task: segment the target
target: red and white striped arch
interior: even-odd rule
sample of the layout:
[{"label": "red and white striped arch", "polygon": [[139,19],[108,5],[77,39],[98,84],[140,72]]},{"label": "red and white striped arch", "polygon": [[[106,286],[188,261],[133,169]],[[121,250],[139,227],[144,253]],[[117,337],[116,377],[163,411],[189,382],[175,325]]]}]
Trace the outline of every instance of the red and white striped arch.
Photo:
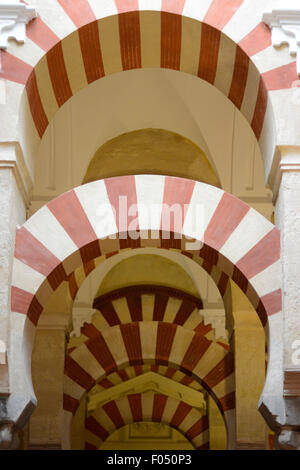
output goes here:
[{"label": "red and white striped arch", "polygon": [[[123,249],[153,246],[165,249],[186,250],[186,236],[203,242],[203,248],[190,250],[192,255],[198,255],[217,267],[240,286],[254,306],[264,326],[269,318],[281,311],[280,253],[280,238],[278,229],[266,219],[245,203],[224,191],[206,184],[180,178],[146,175],[119,177],[93,182],[70,191],[51,201],[30,218],[17,232],[12,287],[12,311],[27,315],[30,322],[35,325],[49,297],[57,287],[71,275],[77,267],[104,254],[116,253]],[[118,200],[127,196],[128,206],[135,205],[139,208],[138,215],[121,214],[128,228],[134,222],[138,225],[140,232],[137,240],[119,233]],[[165,227],[164,207],[176,204],[185,209],[180,227],[175,227],[183,239],[175,239],[173,225]],[[149,218],[152,203],[160,208],[155,220]],[[107,211],[105,225],[99,213],[100,206],[104,204]],[[203,217],[195,220],[195,207],[204,207]],[[162,237],[165,232],[170,232],[169,240]],[[116,235],[115,239],[107,238],[111,235]]]},{"label": "red and white striped arch", "polygon": [[[203,319],[199,314],[199,310],[203,308],[203,303],[199,298],[178,289],[157,285],[151,285],[133,285],[121,288],[110,292],[96,298],[93,303],[93,307],[97,310],[92,323],[94,327],[98,330],[119,324],[140,321],[160,321],[173,323],[187,327],[187,322],[190,320],[191,329],[201,328],[203,326]],[[85,323],[80,331],[89,335],[94,333],[88,331],[87,325],[92,325]],[[211,328],[207,327],[209,332]]]},{"label": "red and white striped arch", "polygon": [[[281,288],[280,237],[278,229],[262,216],[243,202],[231,195],[215,187],[190,180],[156,175],[140,175],[119,177],[93,182],[70,191],[53,200],[37,212],[17,231],[11,293],[12,311],[26,324],[25,355],[30,360],[35,328],[42,311],[55,289],[79,266],[105,254],[116,253],[120,250],[151,246],[165,249],[186,250],[186,237],[191,237],[203,242],[201,250],[191,249],[192,253],[215,265],[238,284],[256,310],[272,341],[272,337],[276,338],[274,346],[269,349],[270,363],[281,360],[278,334],[281,318]],[[127,196],[128,206],[138,204],[138,217],[121,213],[128,227],[134,220],[140,229],[138,239],[123,238],[124,233],[120,233],[118,207],[119,198]],[[175,239],[173,225],[165,227],[164,209],[175,203],[182,207],[186,206],[180,226],[175,228],[183,239]],[[145,216],[151,212],[151,203],[160,208],[154,221]],[[204,207],[202,218],[193,217],[197,206]],[[106,224],[99,213],[99,208],[106,206]],[[166,240],[161,234],[171,231],[171,236]],[[115,240],[107,237],[116,234]]]},{"label": "red and white striped arch", "polygon": [[[180,302],[177,295],[177,303],[166,301],[166,297],[173,299],[170,295],[172,288],[165,288],[160,285],[156,292],[152,289],[153,298],[149,300],[149,295],[147,295],[147,308],[143,302],[143,296],[141,292],[141,298],[142,318],[148,320],[173,322],[177,318],[184,327],[197,331],[211,339],[215,340],[215,332],[211,325],[205,323],[198,310],[192,310],[190,315],[185,314],[182,318],[182,312],[189,310],[190,302]],[[80,331],[80,336],[74,335],[70,338],[68,345],[68,349],[72,349],[82,342],[88,339],[94,330],[94,326],[100,330],[118,323],[114,322],[127,323],[121,319],[129,321],[138,321],[137,314],[131,310],[135,303],[134,301],[128,303],[127,299],[121,298],[117,295],[118,299],[111,299],[105,307],[106,313],[102,314],[96,318],[93,316],[91,323],[96,325],[84,324]],[[182,250],[177,250],[176,254],[183,258],[179,265],[186,270],[186,265],[184,261],[185,257],[191,259],[203,268],[213,280],[222,298],[226,317],[230,319],[232,312],[232,303],[231,286],[229,277],[216,266],[203,259],[199,256]],[[71,299],[75,302],[78,291],[92,272],[102,263],[109,259],[111,262],[112,258],[116,264],[119,262],[118,257],[124,253],[115,252],[98,258],[82,265],[73,272],[69,277],[69,289]],[[159,249],[153,249],[153,246],[150,252],[163,257],[168,255],[165,250]],[[138,253],[144,253],[143,249],[137,248],[127,256],[134,256]],[[224,338],[218,342],[227,347],[227,342]],[[161,289],[166,289],[165,296],[158,292]],[[115,294],[119,294],[121,292],[116,290]],[[190,274],[188,268],[186,273]],[[181,312],[181,316],[177,315]]]},{"label": "red and white striped arch", "polygon": [[[192,259],[206,271],[213,280],[223,300],[225,311],[225,313],[230,315],[232,307],[231,288],[228,275],[220,271],[220,269],[208,261],[203,259],[198,255],[193,255],[192,253],[182,250],[178,250],[182,256]],[[103,262],[109,258],[118,255],[118,253],[111,253],[85,263],[74,271],[68,278],[69,286],[70,296],[73,301],[75,301],[78,291],[90,274]],[[156,255],[164,256],[164,252],[160,249],[155,250]],[[180,266],[185,267],[184,263]]]},{"label": "red and white striped arch", "polygon": [[65,365],[64,398],[64,406],[66,422],[66,432],[69,428],[72,417],[76,412],[82,397],[106,377],[129,366],[141,366],[145,364],[161,365],[177,369],[202,385],[211,395],[216,402],[224,418],[228,432],[229,443],[234,440],[235,430],[235,389],[234,358],[233,354],[221,345],[200,334],[171,323],[155,322],[136,322],[107,328],[77,347],[67,355]]},{"label": "red and white striped arch", "polygon": [[195,408],[179,400],[159,393],[147,392],[148,393],[131,394],[109,402],[102,406],[100,406],[85,420],[85,437],[86,441],[85,446],[85,450],[97,450],[113,432],[129,424],[137,422],[154,422],[166,424],[179,431],[190,441],[196,450],[209,450],[209,428],[208,417]]},{"label": "red and white striped arch", "polygon": [[273,120],[268,92],[290,88],[297,77],[295,60],[288,55],[279,58],[271,46],[271,34],[267,27],[260,22],[261,16],[251,9],[251,0],[175,0],[107,0],[104,5],[96,0],[55,0],[51,6],[51,15],[48,8],[39,3],[41,17],[31,22],[27,28],[28,44],[22,50],[15,48],[10,52],[3,52],[1,77],[26,86],[26,94],[22,116],[30,120],[26,124],[26,133],[30,132],[28,126],[35,130],[37,138],[41,138],[58,109],[77,92],[96,80],[113,73],[142,68],[168,68],[195,75],[213,85],[226,95],[248,120],[257,138],[264,145],[266,134],[270,137]]},{"label": "red and white striped arch", "polygon": [[[68,344],[68,351],[76,347],[90,338],[97,336],[98,332],[115,325],[141,321],[158,321],[176,324],[200,333],[209,339],[215,340],[214,332],[211,324],[205,324],[203,316],[199,310],[203,308],[202,302],[199,298],[178,289],[157,285],[133,285],[115,290],[94,299],[93,307],[97,310],[89,323],[85,322],[81,328],[79,337],[71,337]],[[218,344],[224,344],[225,347],[229,346],[221,342]]]},{"label": "red and white striped arch", "polygon": [[[41,138],[58,109],[79,90],[109,74],[134,69],[153,67],[168,68],[195,75],[220,89],[248,119],[257,138],[260,138],[267,106],[267,88],[257,69],[253,66],[249,73],[250,61],[247,53],[228,38],[221,43],[221,32],[212,25],[196,21],[174,13],[146,12],[133,11],[122,13],[112,19],[111,17],[89,23],[83,26],[49,50],[31,72],[26,83],[28,103],[37,132]],[[115,48],[112,54],[112,44],[116,40]],[[158,44],[154,46],[153,42],[155,36]]]},{"label": "red and white striped arch", "polygon": [[144,374],[148,372],[153,372],[164,377],[171,379],[180,384],[185,385],[198,391],[203,391],[203,387],[195,380],[191,376],[187,375],[179,370],[172,367],[165,366],[152,364],[142,364],[144,365],[129,366],[124,369],[119,370],[110,374],[95,385],[91,391],[91,395],[98,393],[125,382],[131,379],[139,376]]},{"label": "red and white striped arch", "polygon": [[68,353],[65,363],[64,410],[74,415],[79,405],[80,399],[98,383],[111,374],[126,368],[150,364],[166,366],[181,371],[199,383],[212,395],[223,414],[235,408],[235,401],[234,358],[233,353],[223,346],[214,341],[210,340],[200,333],[192,331],[171,323],[157,322],[133,322],[108,328],[96,334]]}]

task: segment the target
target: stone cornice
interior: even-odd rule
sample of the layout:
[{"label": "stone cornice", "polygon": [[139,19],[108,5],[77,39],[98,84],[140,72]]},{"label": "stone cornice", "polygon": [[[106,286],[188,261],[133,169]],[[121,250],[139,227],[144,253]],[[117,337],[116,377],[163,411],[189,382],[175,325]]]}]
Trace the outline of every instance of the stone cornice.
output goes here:
[{"label": "stone cornice", "polygon": [[[25,42],[26,36],[26,25],[32,20],[37,17],[37,14],[35,8],[19,2],[18,1],[12,2],[6,2],[0,3],[0,50],[8,48],[8,42],[10,39],[14,39],[19,42]],[[0,56],[0,71],[1,69],[1,54]]]},{"label": "stone cornice", "polygon": [[297,72],[300,77],[300,9],[275,9],[270,12],[266,12],[263,14],[262,21],[269,26],[272,32],[272,44],[275,48],[285,44],[289,45],[290,54],[297,57]]},{"label": "stone cornice", "polygon": [[300,172],[300,146],[279,146],[276,150],[275,156],[276,166],[276,170],[272,172],[270,179],[271,188],[273,191],[273,203],[276,202],[281,182],[283,172]]}]

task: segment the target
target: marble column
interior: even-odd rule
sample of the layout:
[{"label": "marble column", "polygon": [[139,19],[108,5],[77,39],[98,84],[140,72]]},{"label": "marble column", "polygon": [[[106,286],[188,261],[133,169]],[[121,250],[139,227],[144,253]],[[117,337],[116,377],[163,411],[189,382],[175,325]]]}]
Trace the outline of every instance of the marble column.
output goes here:
[{"label": "marble column", "polygon": [[273,189],[275,205],[275,222],[281,233],[282,290],[283,294],[283,321],[284,369],[283,392],[285,408],[285,420],[281,423],[281,429],[275,444],[281,448],[295,448],[300,449],[300,329],[300,290],[299,286],[300,278],[300,147],[283,146],[278,148],[279,163]]},{"label": "marble column", "polygon": [[[16,227],[24,223],[26,219],[26,214],[32,182],[23,159],[23,155],[18,142],[1,142],[0,143],[0,267],[0,390],[0,448],[17,447],[16,438],[15,421],[10,412],[17,404],[11,398],[15,391],[14,386],[14,378],[18,373],[18,368],[14,362],[16,355],[15,347],[19,347],[14,340],[14,336],[11,332],[13,327],[16,328],[11,312],[10,299],[10,290],[14,250]],[[20,416],[23,411],[14,409],[13,414]]]}]

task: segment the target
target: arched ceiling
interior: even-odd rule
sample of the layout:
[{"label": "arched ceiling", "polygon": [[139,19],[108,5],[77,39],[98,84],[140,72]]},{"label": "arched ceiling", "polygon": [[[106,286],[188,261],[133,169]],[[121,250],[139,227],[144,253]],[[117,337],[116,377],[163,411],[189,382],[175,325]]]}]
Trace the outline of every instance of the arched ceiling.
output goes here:
[{"label": "arched ceiling", "polygon": [[[153,247],[146,247],[144,248],[138,248],[133,251],[123,250],[107,259],[101,257],[95,261],[95,266],[88,268],[81,267],[74,273],[74,282],[76,282],[76,292],[72,295],[76,305],[85,303],[86,306],[91,305],[97,293],[101,294],[118,287],[134,284],[152,282],[168,286],[182,289],[193,295],[199,295],[204,302],[206,306],[217,308],[222,307],[222,298],[215,285],[214,281],[210,278],[202,267],[201,263],[195,256],[195,260],[187,257],[178,252],[169,250],[164,250]],[[108,281],[110,285],[104,286]],[[179,275],[180,282],[176,279]],[[130,261],[131,257],[135,260]],[[151,263],[151,269],[148,268]]]},{"label": "arched ceiling", "polygon": [[[58,111],[43,137],[36,161],[36,178],[31,203],[30,213],[34,212],[52,198],[82,183],[90,163],[97,150],[109,141],[124,134],[139,130],[152,128],[165,130],[180,135],[202,149],[219,179],[222,188],[243,199],[269,218],[273,210],[269,191],[265,189],[261,156],[255,137],[248,123],[239,111],[235,110],[234,105],[214,87],[199,79],[190,75],[170,70],[144,69],[114,74],[97,81],[75,95]],[[174,171],[179,176],[182,170],[186,171],[181,162]],[[104,171],[113,171],[107,167]]]},{"label": "arched ceiling", "polygon": [[174,287],[187,292],[195,296],[199,296],[199,292],[192,277],[177,263],[172,260],[156,254],[152,254],[138,255],[130,257],[120,262],[109,271],[103,279],[95,296],[96,297],[100,296],[112,290],[132,285],[147,284],[151,284]]},{"label": "arched ceiling", "polygon": [[95,180],[114,176],[149,173],[156,174],[169,174],[173,176],[179,176],[204,182],[220,188],[220,182],[209,161],[202,150],[192,142],[185,138],[177,134],[160,129],[144,129],[127,133],[113,139],[107,142],[98,149],[91,161],[86,174],[82,183],[87,183]]}]

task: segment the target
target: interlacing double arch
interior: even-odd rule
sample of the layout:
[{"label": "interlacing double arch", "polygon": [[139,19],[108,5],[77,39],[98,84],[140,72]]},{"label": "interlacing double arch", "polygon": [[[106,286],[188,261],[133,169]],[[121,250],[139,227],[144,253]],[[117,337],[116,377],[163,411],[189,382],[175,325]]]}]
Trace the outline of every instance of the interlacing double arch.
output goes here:
[{"label": "interlacing double arch", "polygon": [[[131,249],[150,246],[166,249],[186,250],[186,239],[191,237],[203,242],[202,248],[196,253],[192,251],[193,256],[199,255],[235,281],[247,296],[257,312],[270,337],[276,333],[277,321],[281,314],[280,239],[278,229],[249,206],[228,193],[206,184],[178,178],[148,175],[140,175],[114,178],[93,182],[70,191],[50,202],[30,218],[17,232],[12,287],[12,311],[25,322],[24,345],[24,358],[30,362],[35,328],[45,305],[55,289],[73,273],[79,266],[103,255],[118,252],[122,249]],[[134,240],[119,233],[118,201],[121,196],[127,196],[128,206],[135,204],[139,209],[138,216],[139,238]],[[170,207],[175,203],[182,207],[186,205],[190,208],[183,212],[184,216],[178,235],[182,234],[182,240],[174,236],[173,227],[163,225],[166,219],[163,215],[164,207]],[[160,204],[162,211],[156,221],[150,221],[143,211],[150,213],[152,203]],[[196,227],[192,216],[197,205],[204,205],[204,216]],[[102,203],[111,208],[104,225],[98,210]],[[269,350],[269,364],[278,359],[276,347]],[[180,366],[185,353],[178,347],[176,367]],[[123,214],[129,227],[133,217]],[[169,239],[162,237],[167,231],[171,232]],[[123,329],[125,325],[107,329]],[[217,345],[223,353],[227,352],[222,346]],[[79,347],[69,357],[79,353]],[[131,363],[126,352],[126,364]],[[135,328],[144,328],[140,323]],[[226,393],[216,398],[221,400]],[[112,240],[109,235],[117,235]],[[193,373],[190,364],[189,374]]]}]

